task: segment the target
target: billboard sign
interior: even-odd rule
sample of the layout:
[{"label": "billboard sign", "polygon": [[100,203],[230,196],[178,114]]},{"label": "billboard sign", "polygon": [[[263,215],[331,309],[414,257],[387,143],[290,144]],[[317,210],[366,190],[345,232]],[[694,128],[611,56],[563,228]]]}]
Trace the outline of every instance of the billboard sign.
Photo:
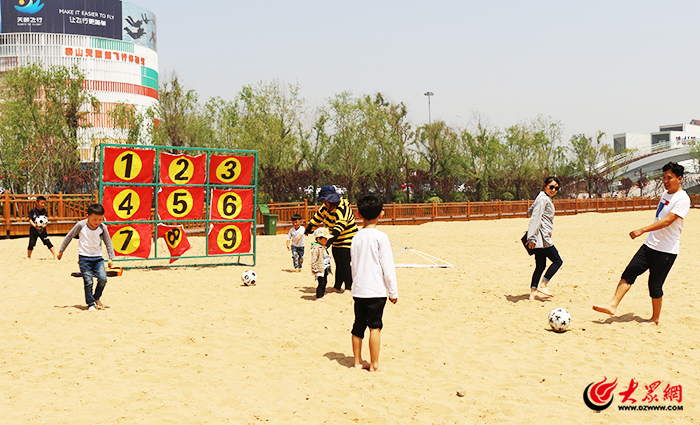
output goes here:
[{"label": "billboard sign", "polygon": [[118,0],[0,0],[1,33],[52,33],[85,35],[127,41],[156,50],[156,30],[155,15],[148,10],[136,5]]},{"label": "billboard sign", "polygon": [[122,14],[121,1],[115,0],[1,0],[2,26],[2,33],[23,32],[30,32],[75,34],[93,36],[115,39],[121,39],[122,31]]}]

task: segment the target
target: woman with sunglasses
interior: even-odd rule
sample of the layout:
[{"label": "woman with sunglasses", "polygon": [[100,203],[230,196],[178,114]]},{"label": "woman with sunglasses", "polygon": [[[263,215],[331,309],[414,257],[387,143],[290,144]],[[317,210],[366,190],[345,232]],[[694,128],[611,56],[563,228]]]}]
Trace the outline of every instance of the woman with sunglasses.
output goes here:
[{"label": "woman with sunglasses", "polygon": [[[536,265],[531,282],[530,300],[534,299],[537,292],[548,297],[554,296],[546,286],[561,266],[563,262],[552,241],[553,223],[555,209],[552,199],[560,189],[560,183],[558,177],[550,176],[544,179],[543,189],[538,195],[528,211],[531,218],[527,234],[528,247],[534,250]],[[551,263],[540,283],[540,278],[545,270],[547,258]]]}]

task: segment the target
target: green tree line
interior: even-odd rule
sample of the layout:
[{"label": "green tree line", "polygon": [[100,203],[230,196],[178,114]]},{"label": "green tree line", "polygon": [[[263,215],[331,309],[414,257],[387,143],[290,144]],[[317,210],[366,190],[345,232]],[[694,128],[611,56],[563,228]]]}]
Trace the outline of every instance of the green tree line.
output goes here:
[{"label": "green tree line", "polygon": [[[553,174],[559,176],[568,194],[609,192],[612,182],[596,166],[613,158],[612,148],[603,142],[604,133],[593,135],[576,134],[567,142],[562,141],[563,123],[551,117],[541,116],[500,129],[477,116],[468,128],[460,128],[442,121],[419,125],[411,121],[405,104],[391,100],[381,93],[358,95],[345,91],[329,97],[322,106],[313,109],[302,96],[300,86],[276,80],[247,85],[230,101],[217,96],[202,103],[196,91],[187,88],[174,73],[161,83],[158,106],[141,112],[128,105],[119,105],[109,114],[122,140],[132,144],[151,144],[164,146],[245,149],[258,151],[260,199],[281,202],[315,198],[315,188],[328,184],[344,187],[352,201],[362,192],[373,190],[381,194],[386,202],[471,201],[533,199],[539,191],[543,177]],[[0,79],[0,184],[16,193],[35,192],[69,191],[72,178],[81,172],[77,149],[77,132],[82,114],[99,109],[99,103],[81,87],[84,76],[76,69],[32,65],[7,72]]]}]

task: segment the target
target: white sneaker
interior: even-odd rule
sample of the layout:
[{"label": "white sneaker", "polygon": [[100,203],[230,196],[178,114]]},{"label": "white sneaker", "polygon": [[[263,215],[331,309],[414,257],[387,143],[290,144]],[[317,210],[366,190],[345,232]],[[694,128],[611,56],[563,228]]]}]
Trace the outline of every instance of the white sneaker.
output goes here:
[{"label": "white sneaker", "polygon": [[89,306],[88,311],[97,311],[96,307],[93,305],[94,306]]}]

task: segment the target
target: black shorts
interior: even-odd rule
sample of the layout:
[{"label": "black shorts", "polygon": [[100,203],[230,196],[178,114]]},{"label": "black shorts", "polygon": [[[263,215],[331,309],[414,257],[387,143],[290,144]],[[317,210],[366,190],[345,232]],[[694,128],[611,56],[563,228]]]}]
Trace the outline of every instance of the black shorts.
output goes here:
[{"label": "black shorts", "polygon": [[362,339],[366,328],[375,329],[382,329],[383,325],[382,321],[383,311],[387,301],[387,297],[377,298],[361,298],[353,297],[354,301],[355,322],[354,322],[351,334]]},{"label": "black shorts", "polygon": [[49,239],[45,227],[39,230],[32,226],[30,226],[30,234],[28,248],[29,251],[32,251],[36,245],[37,239],[41,239],[41,240],[46,247],[50,249],[54,247],[53,246]]},{"label": "black shorts", "polygon": [[634,256],[623,273],[622,278],[629,284],[633,284],[638,276],[649,269],[649,278],[648,285],[651,298],[661,298],[663,295],[662,287],[669,272],[678,254],[666,253],[654,250],[643,244]]}]

